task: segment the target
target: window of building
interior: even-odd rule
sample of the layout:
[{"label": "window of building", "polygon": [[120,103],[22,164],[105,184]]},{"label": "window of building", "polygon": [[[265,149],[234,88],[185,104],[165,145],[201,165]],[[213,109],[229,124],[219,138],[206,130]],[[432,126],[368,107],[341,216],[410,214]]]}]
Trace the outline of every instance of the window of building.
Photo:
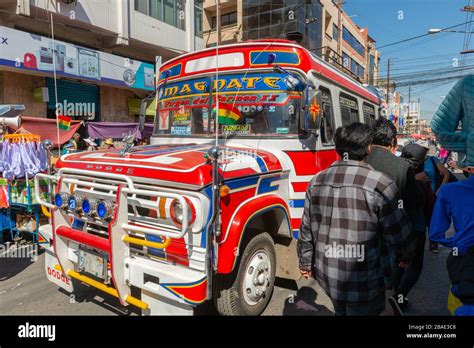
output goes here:
[{"label": "window of building", "polygon": [[324,87],[319,87],[322,93],[321,97],[323,114],[322,112],[321,133],[321,140],[324,145],[328,145],[333,143],[333,138],[335,126],[333,109],[331,95],[330,90]]},{"label": "window of building", "polygon": [[376,114],[375,107],[372,105],[365,102],[363,103],[363,107],[364,123],[371,125],[375,124],[376,118]]},{"label": "window of building", "polygon": [[326,10],[325,12],[325,32],[326,34],[330,34],[330,29],[331,29],[330,25],[331,23],[332,17]]},{"label": "window of building", "polygon": [[148,1],[150,0],[135,0],[135,10],[144,14],[148,14]]},{"label": "window of building", "polygon": [[365,70],[362,65],[361,65],[347,54],[347,53],[343,52],[342,54],[343,62],[342,60],[342,65],[349,70],[355,75],[359,77],[361,79],[365,78],[364,77]]},{"label": "window of building", "polygon": [[337,41],[339,40],[339,29],[334,23],[333,25],[333,31],[332,35],[334,40]]},{"label": "window of building", "polygon": [[[225,14],[221,15],[221,26],[224,26],[233,25],[237,23],[237,12],[232,12]],[[211,21],[211,29],[216,29],[217,27],[217,18],[218,17],[214,16]]]},{"label": "window of building", "polygon": [[[135,0],[135,10],[139,12],[149,16],[183,30],[185,29],[185,0]],[[201,11],[201,18],[202,16],[202,9]]]},{"label": "window of building", "polygon": [[202,38],[203,36],[203,14],[202,3],[198,1],[195,1],[194,6],[194,14],[195,19],[194,24],[195,36]]},{"label": "window of building", "polygon": [[364,47],[350,31],[345,27],[343,27],[343,40],[349,44],[356,52],[362,56],[364,56],[364,51],[365,51]]},{"label": "window of building", "polygon": [[156,0],[154,1],[149,1],[150,10],[149,13],[150,16],[157,19],[161,21],[163,21],[162,0]]},{"label": "window of building", "polygon": [[342,63],[343,67],[344,67],[350,70],[351,66],[351,59],[348,54],[347,54],[344,52],[342,52],[342,56],[343,60]]},{"label": "window of building", "polygon": [[358,104],[357,99],[347,94],[341,93],[339,99],[341,114],[342,125],[344,126],[350,124],[354,122],[359,122],[359,115]]}]

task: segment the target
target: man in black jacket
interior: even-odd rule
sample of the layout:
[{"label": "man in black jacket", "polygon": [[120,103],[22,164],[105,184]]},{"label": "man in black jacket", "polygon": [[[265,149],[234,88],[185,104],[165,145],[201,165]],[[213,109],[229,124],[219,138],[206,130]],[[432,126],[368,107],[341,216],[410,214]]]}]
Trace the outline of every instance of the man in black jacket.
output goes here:
[{"label": "man in black jacket", "polygon": [[[371,165],[374,169],[388,175],[397,184],[401,199],[401,204],[410,219],[411,223],[414,224],[416,220],[417,214],[416,204],[417,198],[416,194],[417,190],[414,171],[405,160],[395,155],[397,144],[397,130],[393,123],[389,120],[379,116],[374,126],[374,136],[372,144],[372,149],[367,159],[367,163]],[[402,296],[397,296],[396,284],[394,284],[395,295],[388,299],[394,309],[395,313],[401,315],[402,313],[401,307],[406,306],[406,299]]]}]

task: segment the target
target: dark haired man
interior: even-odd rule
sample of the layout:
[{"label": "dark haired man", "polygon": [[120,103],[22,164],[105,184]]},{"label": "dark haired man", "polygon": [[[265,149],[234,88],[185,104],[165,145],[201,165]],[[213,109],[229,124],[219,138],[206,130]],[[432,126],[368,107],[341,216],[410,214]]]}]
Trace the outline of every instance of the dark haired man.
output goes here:
[{"label": "dark haired man", "polygon": [[414,248],[409,220],[404,211],[398,208],[398,191],[395,183],[386,175],[376,171],[369,165],[364,162],[369,153],[373,137],[370,126],[359,123],[355,123],[337,129],[335,136],[336,149],[342,160],[334,162],[328,169],[317,174],[311,181],[307,190],[303,217],[298,242],[298,251],[301,274],[308,279],[314,271],[316,279],[332,300],[336,315],[379,315],[385,308],[385,289],[391,285],[391,265],[385,249],[388,245],[400,260],[407,262],[411,258]]},{"label": "dark haired man", "polygon": [[[391,121],[383,117],[379,117],[373,127],[374,138],[373,139],[371,152],[367,159],[367,163],[371,165],[374,169],[387,175],[396,183],[400,194],[401,201],[401,205],[405,210],[409,217],[412,225],[416,224],[417,217],[416,196],[417,189],[414,170],[410,166],[405,160],[395,155],[397,147],[397,129]],[[402,307],[406,306],[407,302],[406,298],[391,296],[389,301],[396,315],[403,315]],[[399,266],[394,265],[395,269]]]}]

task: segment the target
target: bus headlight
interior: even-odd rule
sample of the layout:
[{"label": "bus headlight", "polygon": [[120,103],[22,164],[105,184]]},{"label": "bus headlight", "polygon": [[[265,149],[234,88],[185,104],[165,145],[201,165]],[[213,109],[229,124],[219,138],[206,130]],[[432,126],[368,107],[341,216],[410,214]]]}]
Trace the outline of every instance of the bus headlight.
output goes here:
[{"label": "bus headlight", "polygon": [[102,201],[97,204],[96,211],[97,216],[102,219],[106,219],[112,217],[112,216],[114,209],[114,203],[112,202],[106,201]]},{"label": "bus headlight", "polygon": [[69,194],[65,193],[56,193],[54,197],[54,201],[55,205],[59,208],[66,208],[68,205]]},{"label": "bus headlight", "polygon": [[[171,218],[177,227],[181,228],[183,220],[183,207],[180,201],[174,199],[171,204],[170,208],[170,212]],[[187,206],[187,214],[188,226],[191,226],[193,224],[196,217],[196,214],[194,206],[190,200],[185,197],[185,199]]]},{"label": "bus headlight", "polygon": [[92,215],[96,212],[96,208],[98,204],[98,201],[95,199],[90,199],[84,198],[82,202],[82,209],[83,213],[88,215]]}]

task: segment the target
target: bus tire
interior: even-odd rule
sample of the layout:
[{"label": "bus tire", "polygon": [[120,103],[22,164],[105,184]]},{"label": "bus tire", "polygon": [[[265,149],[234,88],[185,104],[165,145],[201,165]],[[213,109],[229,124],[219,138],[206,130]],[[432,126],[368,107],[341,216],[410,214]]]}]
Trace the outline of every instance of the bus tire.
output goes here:
[{"label": "bus tire", "polygon": [[223,315],[260,315],[267,306],[272,294],[275,280],[276,264],[276,257],[275,248],[273,240],[269,234],[265,232],[256,235],[250,239],[239,259],[238,267],[230,274],[221,274],[217,275],[214,281],[214,301],[218,312]]}]

